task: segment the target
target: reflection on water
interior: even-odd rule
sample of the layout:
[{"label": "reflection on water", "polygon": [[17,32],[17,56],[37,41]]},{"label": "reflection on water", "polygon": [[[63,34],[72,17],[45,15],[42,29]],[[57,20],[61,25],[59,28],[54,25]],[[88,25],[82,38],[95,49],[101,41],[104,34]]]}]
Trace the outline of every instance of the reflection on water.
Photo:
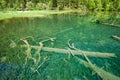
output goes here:
[{"label": "reflection on water", "polygon": [[[17,62],[13,61],[17,59],[15,57],[18,53],[12,49],[11,50],[9,46],[11,42],[12,41],[16,41],[14,42],[19,43],[19,39],[22,38],[29,36],[35,37],[34,38],[36,42],[32,43],[31,41],[31,44],[38,45],[39,41],[40,41],[49,37],[56,37],[56,41],[52,45],[48,43],[45,43],[45,47],[46,46],[61,48],[66,48],[67,46],[67,41],[70,40],[71,40],[72,43],[74,43],[75,47],[84,50],[91,51],[106,52],[115,53],[119,56],[120,50],[120,43],[117,41],[112,39],[111,37],[112,35],[116,35],[120,36],[120,28],[116,27],[110,27],[98,24],[92,23],[91,22],[91,16],[89,16],[87,15],[82,17],[78,15],[72,15],[68,14],[70,15],[52,15],[47,17],[41,18],[15,18],[2,21],[0,21],[0,57],[4,57],[8,56],[6,60],[2,61],[2,63],[6,62],[7,63],[19,63],[19,61]],[[50,80],[54,79],[58,79],[54,76],[53,77],[54,73],[59,79],[72,79],[78,80],[81,76],[87,76],[86,74],[82,73],[83,72],[91,73],[90,72],[88,69],[85,69],[86,71],[79,70],[80,69],[76,70],[76,68],[83,67],[74,62],[72,63],[67,62],[69,63],[64,64],[64,62],[60,62],[65,58],[65,56],[55,55],[50,55],[52,56],[51,61],[50,60],[47,64],[48,67],[43,68],[44,70],[45,71],[41,71],[41,75],[40,78],[43,79],[45,77]],[[119,57],[118,58],[114,59],[106,60],[108,59],[97,59],[91,58],[91,61],[98,65],[98,66],[103,67],[101,66],[106,66],[106,68],[105,69],[115,74],[116,75],[120,76],[119,71],[120,71],[119,64],[120,66],[119,59],[120,61]],[[62,75],[60,70],[65,70],[66,71],[62,73]],[[90,79],[98,79],[94,77]],[[57,73],[57,75],[55,71],[57,71],[60,73]],[[14,58],[14,60],[11,60],[11,58]],[[13,53],[17,53],[15,54],[13,56]],[[69,75],[71,75],[71,77],[69,78]],[[59,62],[59,65],[56,64]],[[65,68],[65,69],[63,68],[64,66]],[[90,76],[87,77],[90,78]],[[69,67],[68,69],[66,68]],[[58,68],[60,69],[59,71]],[[81,75],[80,72],[80,71],[81,71]],[[48,72],[49,70],[49,74]]]}]

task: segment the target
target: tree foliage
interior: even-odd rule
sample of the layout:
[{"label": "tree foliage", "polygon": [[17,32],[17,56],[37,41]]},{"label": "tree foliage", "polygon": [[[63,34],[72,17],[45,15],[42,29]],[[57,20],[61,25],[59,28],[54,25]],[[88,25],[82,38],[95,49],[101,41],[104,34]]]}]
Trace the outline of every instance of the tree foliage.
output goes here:
[{"label": "tree foliage", "polygon": [[[94,10],[99,11],[120,11],[120,0],[0,0],[0,9],[5,9],[9,10],[7,9],[18,10],[24,10],[39,9],[69,9],[67,8],[72,9],[81,9],[85,7],[85,9],[94,11]],[[41,8],[44,6],[45,7],[46,4],[47,7],[46,8]]]}]

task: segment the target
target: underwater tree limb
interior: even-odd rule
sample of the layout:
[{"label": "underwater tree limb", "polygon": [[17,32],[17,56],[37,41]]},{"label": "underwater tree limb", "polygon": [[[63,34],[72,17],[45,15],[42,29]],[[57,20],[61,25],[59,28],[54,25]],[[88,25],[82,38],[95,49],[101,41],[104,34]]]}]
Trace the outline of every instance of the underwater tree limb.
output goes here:
[{"label": "underwater tree limb", "polygon": [[36,63],[35,61],[36,65],[40,60],[41,56],[40,55],[41,50],[43,46],[43,45],[40,41],[39,45],[40,45],[38,49],[37,50],[34,55],[36,59]]},{"label": "underwater tree limb", "polygon": [[54,37],[52,38],[51,38],[41,41],[41,43],[43,43],[49,41],[53,41],[57,38]]},{"label": "underwater tree limb", "polygon": [[21,41],[22,41],[26,44],[27,48],[26,53],[27,58],[30,58],[31,56],[31,48],[27,40],[21,39]]},{"label": "underwater tree limb", "polygon": [[120,41],[120,37],[113,35],[112,34],[112,38],[117,40]]},{"label": "underwater tree limb", "polygon": [[[120,78],[108,72],[107,72],[102,69],[94,65],[94,64],[92,64],[92,62],[89,60],[89,58],[87,57],[86,53],[84,53],[82,52],[83,56],[85,57],[86,61],[83,60],[75,56],[74,56],[77,60],[79,60],[79,62],[82,61],[84,64],[85,66],[91,68],[93,71],[95,71],[95,73],[97,73],[103,80],[113,80],[114,78],[115,80],[119,80]],[[70,40],[68,41],[68,45],[70,48],[73,48],[78,50],[77,48],[75,48],[75,46],[74,45],[70,45]],[[87,61],[87,62],[86,62]],[[110,76],[110,77],[109,77]]]},{"label": "underwater tree limb", "polygon": [[32,39],[34,42],[34,37],[30,36],[26,36],[28,37],[21,38],[20,40]]},{"label": "underwater tree limb", "polygon": [[90,68],[96,72],[103,80],[120,80],[120,78],[119,77],[112,74],[98,67],[91,63],[89,63],[81,59],[76,56],[73,57],[80,63],[78,64],[82,64],[86,67]]},{"label": "underwater tree limb", "polygon": [[31,49],[32,49],[30,45],[27,40],[23,39],[20,39],[20,41],[23,41],[26,45],[27,51],[26,49],[25,56],[26,54],[25,61],[25,65],[28,61],[28,60],[32,59],[34,62],[35,64],[36,60],[36,59],[32,57],[31,53]]},{"label": "underwater tree limb", "polygon": [[100,23],[104,25],[111,26],[120,27],[120,25],[116,24],[115,24],[103,23],[102,22]]},{"label": "underwater tree limb", "polygon": [[[91,63],[86,55],[86,53],[82,52],[82,50],[77,49],[74,45],[74,43],[70,44],[70,38],[67,43],[69,48],[72,49],[80,51],[88,62],[89,63]],[[72,52],[71,54],[73,54]]]},{"label": "underwater tree limb", "polygon": [[70,44],[70,38],[67,43],[69,48],[72,49],[77,50],[77,49],[74,45],[74,43]]},{"label": "underwater tree limb", "polygon": [[[52,52],[59,53],[67,54],[71,51],[74,55],[83,55],[82,52],[85,53],[86,53],[87,56],[95,57],[108,58],[112,57],[116,57],[117,56],[113,53],[106,53],[96,52],[92,52],[80,50],[70,50],[64,49],[54,48],[46,47],[42,47],[42,51]],[[31,48],[38,49],[40,47],[38,46],[31,46]],[[21,45],[21,47],[28,47],[25,45]]]},{"label": "underwater tree limb", "polygon": [[[48,59],[49,58],[45,57],[43,62],[40,64],[38,64],[33,67],[31,67],[31,69],[34,73],[37,72],[40,76],[40,72],[38,70]],[[35,67],[36,66],[38,67]]]}]

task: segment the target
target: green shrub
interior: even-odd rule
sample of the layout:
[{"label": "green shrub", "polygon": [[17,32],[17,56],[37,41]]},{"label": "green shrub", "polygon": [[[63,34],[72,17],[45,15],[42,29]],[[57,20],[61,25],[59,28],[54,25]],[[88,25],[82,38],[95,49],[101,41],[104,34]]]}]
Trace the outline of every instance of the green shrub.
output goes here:
[{"label": "green shrub", "polygon": [[111,17],[109,15],[105,14],[103,16],[103,13],[98,13],[92,21],[93,22],[98,23],[103,22],[109,19]]},{"label": "green shrub", "polygon": [[34,6],[32,2],[30,1],[26,3],[26,10],[33,10],[34,8]]},{"label": "green shrub", "polygon": [[38,10],[42,10],[42,3],[37,3],[36,6],[37,11]]},{"label": "green shrub", "polygon": [[52,9],[52,1],[49,1],[48,4],[48,8],[51,9]]},{"label": "green shrub", "polygon": [[64,10],[64,6],[60,5],[58,7],[59,10]]}]

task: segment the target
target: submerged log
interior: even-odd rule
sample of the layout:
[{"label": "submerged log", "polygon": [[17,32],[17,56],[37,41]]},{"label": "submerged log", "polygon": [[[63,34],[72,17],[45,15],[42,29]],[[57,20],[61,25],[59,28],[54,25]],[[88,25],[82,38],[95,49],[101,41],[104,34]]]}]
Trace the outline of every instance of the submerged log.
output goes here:
[{"label": "submerged log", "polygon": [[116,24],[115,24],[103,23],[102,22],[100,23],[104,25],[111,26],[120,27],[120,25]]},{"label": "submerged log", "polygon": [[[108,58],[112,57],[116,57],[117,56],[113,53],[106,53],[96,52],[92,52],[80,50],[70,50],[64,49],[54,48],[46,47],[42,47],[42,51],[53,52],[57,53],[61,53],[66,54],[71,52],[72,53],[75,55],[82,55],[80,56],[84,55],[81,53],[86,53],[87,56],[95,57]],[[38,49],[40,47],[38,46],[31,46],[31,48]],[[26,45],[22,45],[22,47],[28,47]]]},{"label": "submerged log", "polygon": [[120,37],[113,35],[112,34],[112,38],[117,40],[120,41]]},{"label": "submerged log", "polygon": [[95,65],[91,63],[89,63],[81,59],[76,56],[73,57],[80,63],[78,64],[83,64],[84,66],[89,68],[96,72],[103,80],[120,80],[120,78],[119,77],[112,74],[106,71],[101,68],[100,68]]}]

